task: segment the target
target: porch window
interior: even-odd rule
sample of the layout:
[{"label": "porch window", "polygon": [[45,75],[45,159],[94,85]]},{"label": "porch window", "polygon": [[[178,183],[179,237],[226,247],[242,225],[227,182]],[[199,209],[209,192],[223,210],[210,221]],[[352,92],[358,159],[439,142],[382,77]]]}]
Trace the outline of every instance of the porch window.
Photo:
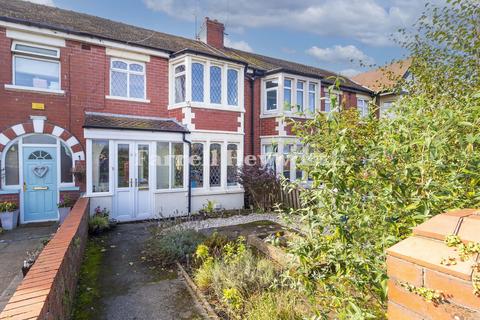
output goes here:
[{"label": "porch window", "polygon": [[227,185],[229,186],[233,186],[237,185],[238,169],[238,145],[236,144],[228,144],[227,147]]},{"label": "porch window", "polygon": [[297,81],[296,93],[296,97],[297,111],[302,112],[304,109],[304,88],[305,82],[301,81]]},{"label": "porch window", "polygon": [[286,179],[290,179],[291,177],[291,159],[293,149],[293,145],[291,144],[287,144],[283,146],[283,175]]},{"label": "porch window", "polygon": [[13,61],[13,84],[19,86],[55,90],[60,90],[60,63],[59,61],[60,53],[59,49],[49,47],[33,45],[16,42],[14,42],[12,46],[12,51],[14,52]]},{"label": "porch window", "polygon": [[266,111],[272,111],[277,109],[277,96],[278,84],[278,80],[274,79],[275,80],[270,80],[265,83],[266,101]]},{"label": "porch window", "polygon": [[176,67],[175,68],[175,103],[180,103],[185,101],[186,89],[186,78],[185,65],[180,65]]},{"label": "porch window", "polygon": [[193,143],[192,146],[191,172],[191,184],[192,188],[203,188],[204,174],[204,145],[201,143]]},{"label": "porch window", "polygon": [[316,109],[316,97],[317,85],[314,83],[309,83],[308,90],[308,99],[309,109],[310,113],[314,114]]},{"label": "porch window", "polygon": [[92,143],[92,192],[96,193],[101,192],[109,192],[109,166],[110,168],[109,159],[109,140],[93,140]]},{"label": "porch window", "polygon": [[19,185],[19,150],[18,143],[14,143],[7,151],[5,157],[5,185],[12,186]]},{"label": "porch window", "polygon": [[62,142],[61,141],[60,148],[60,155],[61,177],[61,183],[73,183],[72,166],[73,168],[73,159],[72,154],[69,148]]},{"label": "porch window", "polygon": [[182,188],[184,179],[183,180],[184,172],[184,162],[183,149],[184,151],[183,143],[172,143],[172,154],[173,154],[171,166],[172,174],[172,183],[171,181],[172,188]]},{"label": "porch window", "polygon": [[217,143],[214,143],[210,145],[210,187],[220,187],[221,185],[221,145]]},{"label": "porch window", "polygon": [[221,82],[222,78],[221,73],[222,75],[222,70],[220,67],[216,66],[211,66],[210,69],[210,102],[212,103],[221,104],[222,100],[222,86]]},{"label": "porch window", "polygon": [[130,178],[130,145],[127,143],[123,144],[118,144],[117,149],[118,147],[117,154],[117,188],[128,188],[131,183]]},{"label": "porch window", "polygon": [[156,168],[157,168],[156,172],[157,176],[157,189],[169,189],[169,142],[157,142],[157,163]]},{"label": "porch window", "polygon": [[228,69],[227,74],[227,95],[228,105],[237,106],[238,104],[238,71],[234,69]]},{"label": "porch window", "polygon": [[204,100],[204,65],[200,63],[192,63],[192,101],[199,102],[203,102]]},{"label": "porch window", "polygon": [[125,60],[113,59],[111,60],[110,81],[110,96],[139,99],[146,99],[145,72],[145,64],[136,62],[130,62]]},{"label": "porch window", "polygon": [[276,157],[278,150],[278,145],[276,144],[265,144],[267,145],[263,145],[263,149],[264,161],[265,166],[274,172],[276,172]]}]

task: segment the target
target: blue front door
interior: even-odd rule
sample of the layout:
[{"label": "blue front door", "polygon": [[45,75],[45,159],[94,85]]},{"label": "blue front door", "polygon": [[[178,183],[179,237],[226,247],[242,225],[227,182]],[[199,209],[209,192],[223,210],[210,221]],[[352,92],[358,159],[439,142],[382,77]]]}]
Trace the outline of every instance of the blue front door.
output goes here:
[{"label": "blue front door", "polygon": [[57,199],[57,171],[56,148],[48,147],[25,147],[23,151],[24,189],[24,222],[29,222],[51,220],[58,220]]}]

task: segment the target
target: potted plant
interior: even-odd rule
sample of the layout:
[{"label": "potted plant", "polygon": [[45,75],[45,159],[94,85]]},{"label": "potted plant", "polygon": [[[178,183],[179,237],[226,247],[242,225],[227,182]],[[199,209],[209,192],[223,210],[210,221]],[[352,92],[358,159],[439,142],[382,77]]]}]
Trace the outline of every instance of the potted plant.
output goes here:
[{"label": "potted plant", "polygon": [[58,203],[58,207],[60,224],[64,223],[63,222],[70,212],[74,202],[68,195],[61,195],[60,198],[60,202]]},{"label": "potted plant", "polygon": [[71,171],[77,181],[82,182],[85,176],[86,172],[86,167],[84,162],[82,161],[77,161],[75,165],[72,169]]},{"label": "potted plant", "polygon": [[19,213],[18,206],[16,203],[10,202],[4,202],[0,203],[0,217],[2,228],[6,230],[11,230],[15,228],[17,226]]}]

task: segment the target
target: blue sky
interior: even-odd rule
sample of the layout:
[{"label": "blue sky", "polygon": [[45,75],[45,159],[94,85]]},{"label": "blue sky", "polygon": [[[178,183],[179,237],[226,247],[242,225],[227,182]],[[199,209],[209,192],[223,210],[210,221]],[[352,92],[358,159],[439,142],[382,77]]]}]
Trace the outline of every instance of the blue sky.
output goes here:
[{"label": "blue sky", "polygon": [[394,59],[404,57],[407,53],[390,39],[399,27],[409,27],[422,12],[425,2],[421,0],[259,0],[79,0],[32,0],[32,2],[42,3],[91,14],[172,34],[193,38],[195,33],[195,16],[197,16],[197,29],[201,25],[204,16],[209,16],[225,23],[228,44],[237,48],[271,56],[299,62],[350,75],[368,69],[360,65],[360,60],[369,65],[382,65]]}]

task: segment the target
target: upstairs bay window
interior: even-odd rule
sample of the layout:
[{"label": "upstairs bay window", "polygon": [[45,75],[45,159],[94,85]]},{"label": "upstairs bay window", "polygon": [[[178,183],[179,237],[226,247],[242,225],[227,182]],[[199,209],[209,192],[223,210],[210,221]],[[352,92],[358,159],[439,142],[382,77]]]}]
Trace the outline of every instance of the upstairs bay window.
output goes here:
[{"label": "upstairs bay window", "polygon": [[174,93],[175,99],[174,98],[175,103],[178,103],[185,102],[186,94],[186,78],[185,65],[180,65],[176,67],[175,68],[175,76],[174,80],[175,86],[175,95]]},{"label": "upstairs bay window", "polygon": [[317,89],[317,85],[314,83],[309,83],[308,98],[309,112],[313,114],[314,112],[315,114],[316,109],[317,93],[316,95]]},{"label": "upstairs bay window", "polygon": [[296,99],[297,111],[302,112],[303,112],[304,108],[304,82],[302,81],[297,81]]},{"label": "upstairs bay window", "polygon": [[267,81],[265,86],[266,104],[266,111],[272,111],[277,110],[277,102],[278,84],[278,80],[271,80]]},{"label": "upstairs bay window", "polygon": [[284,82],[284,110],[289,111],[291,110],[292,102],[292,80],[290,79],[285,79]]},{"label": "upstairs bay window", "polygon": [[145,64],[137,62],[131,62],[126,60],[112,59],[110,69],[110,96],[115,97],[137,99],[146,99],[145,70]]},{"label": "upstairs bay window", "polygon": [[192,101],[199,102],[203,102],[204,100],[204,65],[200,63],[192,63]]},{"label": "upstairs bay window", "polygon": [[13,42],[12,48],[13,56],[13,85],[17,86],[49,90],[61,90],[60,79],[60,50],[55,48],[28,44],[17,42]]},{"label": "upstairs bay window", "polygon": [[222,98],[222,71],[220,67],[216,66],[211,66],[210,69],[210,102],[212,103],[221,104]]},{"label": "upstairs bay window", "polygon": [[241,106],[243,101],[243,80],[240,66],[234,66],[225,62],[205,60],[198,56],[193,57],[187,56],[181,59],[182,63],[177,63],[172,65],[171,85],[173,89],[170,98],[171,105],[190,103],[195,107],[227,109]]}]

